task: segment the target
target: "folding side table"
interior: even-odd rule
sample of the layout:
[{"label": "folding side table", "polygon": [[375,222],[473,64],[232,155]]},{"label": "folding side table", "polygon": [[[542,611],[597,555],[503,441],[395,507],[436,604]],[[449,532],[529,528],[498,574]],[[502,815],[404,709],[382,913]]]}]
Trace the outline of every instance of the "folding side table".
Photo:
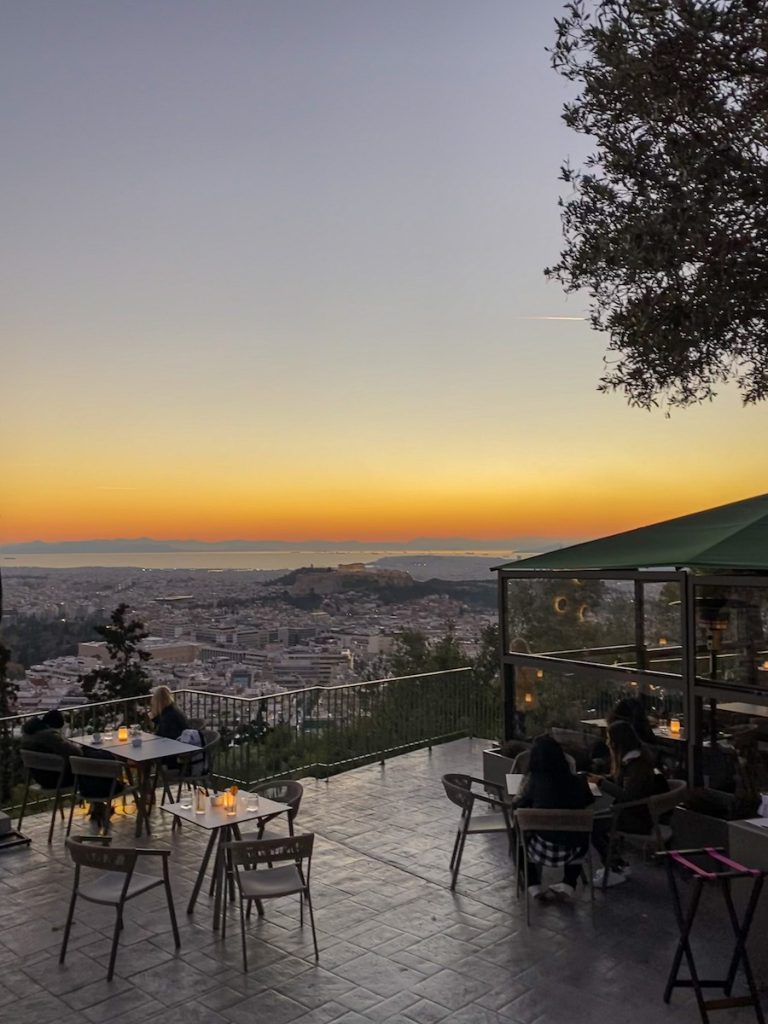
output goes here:
[{"label": "folding side table", "polygon": [[[746,947],[749,932],[762,888],[766,871],[747,867],[731,859],[722,852],[722,848],[704,848],[664,852],[656,856],[666,858],[667,871],[676,919],[680,930],[680,937],[664,993],[664,1002],[669,1003],[673,989],[677,987],[693,988],[703,1024],[709,1023],[708,1011],[736,1007],[753,1006],[759,1024],[766,1024]],[[690,942],[690,936],[705,884],[715,885],[722,893],[735,938],[735,944],[726,976],[722,979],[701,979],[698,974]],[[731,883],[734,879],[752,881],[751,890],[741,921],[735,908],[731,891]],[[692,886],[687,908],[684,910],[675,869],[682,869],[690,880]],[[732,991],[740,964],[742,964],[750,995],[733,996]],[[723,989],[724,997],[706,1000],[703,991],[706,987]],[[686,960],[690,976],[687,980],[678,978],[683,956]],[[701,858],[705,863],[696,863],[691,857]]]}]

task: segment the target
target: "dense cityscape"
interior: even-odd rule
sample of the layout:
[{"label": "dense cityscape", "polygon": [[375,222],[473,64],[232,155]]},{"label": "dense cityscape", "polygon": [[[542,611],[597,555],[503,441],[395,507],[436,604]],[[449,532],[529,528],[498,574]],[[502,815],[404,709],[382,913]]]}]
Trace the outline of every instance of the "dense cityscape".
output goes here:
[{"label": "dense cityscape", "polygon": [[451,632],[468,661],[475,655],[482,630],[496,619],[494,582],[415,581],[408,573],[353,564],[331,569],[304,569],[292,573],[188,570],[95,569],[55,570],[16,568],[4,571],[4,617],[9,637],[15,629],[82,623],[83,635],[49,658],[28,665],[11,649],[12,668],[19,685],[17,705],[19,714],[84,703],[80,678],[109,659],[105,647],[93,627],[108,620],[114,607],[125,602],[150,634],[143,646],[152,656],[146,665],[154,683],[246,697],[385,677],[391,673],[390,660],[404,630],[417,631],[433,642]]}]

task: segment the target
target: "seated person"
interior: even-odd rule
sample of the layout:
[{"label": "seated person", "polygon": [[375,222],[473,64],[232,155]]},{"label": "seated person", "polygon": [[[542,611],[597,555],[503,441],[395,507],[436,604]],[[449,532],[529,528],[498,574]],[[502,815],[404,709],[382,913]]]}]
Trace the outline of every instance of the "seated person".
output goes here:
[{"label": "seated person", "polygon": [[[609,777],[591,775],[589,781],[599,786],[602,793],[612,796],[615,804],[630,802],[668,791],[667,782],[655,769],[652,758],[644,744],[639,739],[631,724],[623,720],[615,720],[608,728],[608,745],[611,763],[611,773]],[[606,864],[611,823],[609,818],[600,818],[595,821],[592,841],[600,857],[604,867],[595,874],[594,885],[602,885],[604,873],[608,871],[607,885],[618,885],[630,876],[629,868],[623,860],[615,856],[611,865]],[[642,806],[628,809],[619,816],[616,827],[620,830],[640,834],[649,834],[652,829],[652,822],[648,808]]]},{"label": "seated person", "polygon": [[[63,757],[65,761],[62,785],[70,787],[73,783],[73,776],[69,762],[71,756],[113,760],[113,755],[107,751],[98,751],[88,746],[84,747],[60,735],[65,723],[63,714],[58,710],[49,710],[41,718],[35,717],[28,721],[23,728],[20,748],[43,753],[53,754]],[[81,777],[79,784],[80,793],[86,799],[108,796],[113,782],[109,778]],[[32,777],[42,788],[54,789],[58,782],[58,773],[33,768]],[[102,817],[102,807],[97,805],[90,812],[91,819],[98,820]],[[124,784],[118,781],[115,786],[115,796],[124,790]]]},{"label": "seated person", "polygon": [[[625,721],[631,725],[640,741],[651,748],[654,762],[658,759],[654,749],[656,742],[656,738],[644,707],[642,701],[637,698],[626,697],[618,700],[607,716],[607,722],[609,726],[616,721]],[[591,752],[592,766],[594,771],[600,773],[607,773],[610,769],[610,754],[606,740],[600,739],[593,746]]]},{"label": "seated person", "polygon": [[[156,734],[160,737],[178,740],[183,732],[189,728],[188,720],[175,704],[172,693],[166,685],[158,685],[153,689],[150,705],[150,715]],[[176,769],[180,767],[178,759],[174,756],[169,756],[162,759],[162,763],[169,769]]]},{"label": "seated person", "polygon": [[[534,740],[530,756],[529,771],[515,806],[521,808],[583,810],[594,801],[585,776],[573,774],[560,744],[550,735],[541,735]],[[546,898],[550,893],[559,899],[572,900],[581,871],[582,863],[588,851],[588,840],[575,833],[552,831],[528,834],[527,839],[529,893],[536,898]],[[542,886],[542,865],[563,866],[563,881],[549,888]]]},{"label": "seated person", "polygon": [[188,721],[175,704],[172,693],[167,686],[159,685],[153,689],[150,705],[150,715],[156,734],[160,737],[172,739],[178,739],[182,732],[189,728]]}]

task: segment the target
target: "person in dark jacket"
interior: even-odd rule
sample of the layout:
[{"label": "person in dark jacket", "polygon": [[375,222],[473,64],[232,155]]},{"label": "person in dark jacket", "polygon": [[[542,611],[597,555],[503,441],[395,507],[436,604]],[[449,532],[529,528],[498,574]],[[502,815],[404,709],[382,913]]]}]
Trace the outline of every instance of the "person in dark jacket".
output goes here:
[{"label": "person in dark jacket", "polygon": [[[625,721],[632,725],[639,740],[648,747],[654,761],[658,763],[660,756],[656,747],[657,739],[654,733],[643,704],[639,698],[625,697],[618,700],[607,716],[607,722],[609,726],[617,721]],[[601,739],[594,744],[590,753],[593,770],[599,774],[610,770],[610,753],[606,739]]]},{"label": "person in dark jacket", "polygon": [[[113,756],[107,751],[98,751],[88,747],[82,747],[78,744],[63,737],[61,733],[65,723],[64,715],[58,710],[49,710],[41,718],[35,717],[28,721],[23,728],[21,740],[21,749],[57,755],[64,758],[65,766],[62,781],[62,786],[72,786],[73,776],[69,761],[71,756],[113,760]],[[105,797],[109,795],[113,781],[105,778],[81,776],[79,783],[79,790],[84,799]],[[58,784],[58,773],[33,768],[32,777],[41,787],[52,789]],[[100,821],[104,815],[103,809],[99,804],[91,809],[91,816],[94,821]],[[125,786],[119,780],[115,785],[114,795],[121,794]]]},{"label": "person in dark jacket", "polygon": [[167,686],[159,685],[153,691],[150,704],[150,716],[154,726],[156,734],[160,737],[171,739],[178,739],[182,732],[190,727],[185,717],[175,704],[170,690]]},{"label": "person in dark jacket", "polygon": [[[519,808],[578,810],[588,807],[594,799],[585,776],[573,774],[560,744],[550,735],[542,735],[535,739],[532,746],[528,773],[516,803]],[[527,840],[529,893],[536,898],[547,898],[550,894],[559,899],[569,900],[573,897],[590,841],[577,833],[547,831],[528,835]],[[563,880],[550,888],[542,886],[542,863],[563,867]]]},{"label": "person in dark jacket", "polygon": [[[189,726],[186,718],[176,705],[171,692],[167,686],[159,685],[154,688],[150,704],[150,715],[156,734],[160,737],[177,740]],[[178,759],[174,756],[163,757],[163,764],[172,769],[179,767]]]},{"label": "person in dark jacket", "polygon": [[[637,735],[632,725],[625,720],[616,720],[608,727],[608,744],[611,760],[611,773],[610,777],[590,776],[590,781],[598,785],[602,793],[613,797],[614,804],[628,803],[649,797],[667,790],[666,780],[654,767],[652,757]],[[603,863],[603,868],[598,871],[594,880],[595,885],[602,885],[604,872],[608,871],[607,885],[616,885],[626,880],[630,873],[628,866],[617,857],[611,865],[606,864],[611,822],[607,819],[598,819],[595,823],[592,841]],[[623,831],[640,834],[649,834],[653,827],[648,807],[642,806],[627,809],[618,817],[617,828]]]}]

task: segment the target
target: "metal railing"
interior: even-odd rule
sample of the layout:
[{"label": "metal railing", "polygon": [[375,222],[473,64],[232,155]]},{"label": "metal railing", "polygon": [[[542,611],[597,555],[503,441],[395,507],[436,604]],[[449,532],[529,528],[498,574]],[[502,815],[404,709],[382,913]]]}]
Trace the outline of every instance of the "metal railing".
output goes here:
[{"label": "metal railing", "polygon": [[[214,761],[214,773],[219,784],[246,787],[271,778],[309,775],[325,778],[353,767],[468,735],[497,737],[501,730],[501,707],[498,687],[479,682],[471,667],[418,675],[328,687],[315,687],[252,698],[185,689],[175,691],[176,702],[193,726],[218,731],[222,740]],[[85,704],[64,710],[69,735],[74,736],[110,726],[139,723],[147,727],[149,696]],[[24,723],[35,715],[29,714],[0,718],[0,804],[6,811],[19,804],[24,778],[19,752]]]}]

